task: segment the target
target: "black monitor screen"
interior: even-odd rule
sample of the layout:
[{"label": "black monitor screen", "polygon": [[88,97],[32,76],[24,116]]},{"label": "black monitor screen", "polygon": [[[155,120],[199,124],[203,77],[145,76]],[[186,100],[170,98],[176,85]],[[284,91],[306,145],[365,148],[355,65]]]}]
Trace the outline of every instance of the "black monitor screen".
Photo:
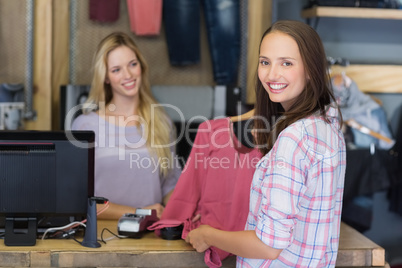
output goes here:
[{"label": "black monitor screen", "polygon": [[[1,182],[0,193],[0,216],[4,225],[5,219],[18,221],[27,219],[36,221],[35,226],[41,219],[49,217],[85,217],[87,213],[88,198],[94,196],[94,142],[95,134],[91,131],[0,131],[0,178]],[[7,228],[5,228],[5,235],[7,238]]]}]

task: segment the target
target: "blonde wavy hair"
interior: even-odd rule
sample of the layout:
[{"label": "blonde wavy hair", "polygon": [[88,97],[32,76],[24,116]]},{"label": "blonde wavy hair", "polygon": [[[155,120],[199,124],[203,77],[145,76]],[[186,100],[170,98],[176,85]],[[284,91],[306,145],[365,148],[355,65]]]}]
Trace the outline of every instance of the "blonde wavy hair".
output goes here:
[{"label": "blonde wavy hair", "polygon": [[[85,114],[99,109],[100,103],[109,104],[113,97],[112,89],[110,84],[106,83],[107,73],[107,60],[109,53],[118,47],[125,46],[131,49],[136,55],[141,68],[141,83],[139,91],[139,100],[138,115],[146,128],[143,132],[145,136],[147,146],[151,153],[156,155],[161,160],[157,163],[163,163],[159,169],[163,178],[169,173],[175,163],[173,161],[173,154],[169,145],[176,137],[173,125],[162,107],[157,105],[158,103],[151,92],[151,88],[148,76],[148,66],[144,57],[135,43],[126,33],[120,32],[114,32],[105,37],[98,45],[93,61],[93,77],[88,98],[82,109]],[[151,106],[154,112],[151,115]]]}]

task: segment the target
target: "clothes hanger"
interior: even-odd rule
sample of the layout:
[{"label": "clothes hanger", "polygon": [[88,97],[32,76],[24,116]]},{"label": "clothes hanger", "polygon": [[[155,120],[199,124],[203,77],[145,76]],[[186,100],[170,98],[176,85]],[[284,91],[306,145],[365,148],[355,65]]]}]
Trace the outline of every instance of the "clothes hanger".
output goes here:
[{"label": "clothes hanger", "polygon": [[363,126],[353,119],[349,119],[349,120],[344,121],[347,125],[363,133],[384,141],[391,144],[391,143],[395,142],[393,140],[379,133],[372,130],[367,127]]},{"label": "clothes hanger", "polygon": [[352,79],[345,74],[347,73],[343,70],[342,72],[334,75],[332,77],[334,85],[339,86],[345,85],[343,86],[348,87],[351,85],[352,81]]},{"label": "clothes hanger", "polygon": [[[345,70],[344,70],[348,65],[349,67],[350,63],[347,59],[341,58],[339,58],[327,57],[327,61],[330,75],[333,80],[334,84],[338,86],[344,85],[347,87],[349,87],[352,81],[346,74]],[[341,73],[333,74],[331,67],[334,65],[338,65],[342,67],[342,69]]]},{"label": "clothes hanger", "polygon": [[254,115],[254,109],[251,110],[243,114],[236,116],[229,117],[230,120],[233,127],[233,132],[232,134],[236,136],[237,140],[244,146],[248,148],[254,148],[254,144],[249,143],[253,140],[253,137],[250,131],[245,129],[249,124],[248,124],[247,120],[252,119]]},{"label": "clothes hanger", "polygon": [[253,117],[254,115],[254,109],[251,110],[241,115],[229,117],[231,118],[229,119],[233,122],[237,122],[247,120]]}]

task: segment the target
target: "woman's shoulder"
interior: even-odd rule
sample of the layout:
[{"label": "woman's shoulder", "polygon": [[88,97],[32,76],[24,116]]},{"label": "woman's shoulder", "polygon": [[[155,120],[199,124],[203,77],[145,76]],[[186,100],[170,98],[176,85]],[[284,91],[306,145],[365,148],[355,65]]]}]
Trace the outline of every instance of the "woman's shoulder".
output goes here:
[{"label": "woman's shoulder", "polygon": [[327,128],[332,129],[337,129],[337,131],[340,131],[338,113],[335,107],[329,107],[326,111],[324,117],[319,111],[307,117],[300,119],[288,126],[285,130],[293,132],[299,132],[304,135],[311,135],[315,136],[316,132]]},{"label": "woman's shoulder", "polygon": [[284,135],[293,137],[294,139],[299,141],[301,145],[317,153],[325,155],[329,154],[330,155],[338,151],[344,147],[344,140],[337,116],[336,112],[331,108],[326,112],[327,118],[319,114],[314,114],[306,118],[301,119],[295,122],[284,130]]},{"label": "woman's shoulder", "polygon": [[97,113],[93,112],[88,112],[90,113],[82,114],[81,114],[74,119],[72,123],[72,129],[83,129],[83,127],[88,125],[91,124],[98,123],[99,119],[99,115]]},{"label": "woman's shoulder", "polygon": [[84,114],[80,114],[79,117],[78,115],[74,121],[79,121],[77,122],[83,121],[92,120],[96,118],[99,118],[99,115],[97,113],[93,112],[89,112],[89,113]]}]

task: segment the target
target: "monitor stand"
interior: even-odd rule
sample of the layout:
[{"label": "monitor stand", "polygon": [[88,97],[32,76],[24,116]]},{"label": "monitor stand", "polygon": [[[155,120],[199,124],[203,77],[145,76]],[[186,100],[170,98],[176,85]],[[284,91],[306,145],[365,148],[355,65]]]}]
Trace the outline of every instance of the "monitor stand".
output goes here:
[{"label": "monitor stand", "polygon": [[7,246],[33,246],[36,244],[37,232],[37,219],[33,217],[29,218],[19,218],[7,217],[5,223],[5,231],[4,244]]},{"label": "monitor stand", "polygon": [[97,240],[97,217],[96,202],[96,198],[88,198],[87,218],[85,232],[84,238],[81,244],[86,247],[96,248],[101,247],[101,245]]}]

